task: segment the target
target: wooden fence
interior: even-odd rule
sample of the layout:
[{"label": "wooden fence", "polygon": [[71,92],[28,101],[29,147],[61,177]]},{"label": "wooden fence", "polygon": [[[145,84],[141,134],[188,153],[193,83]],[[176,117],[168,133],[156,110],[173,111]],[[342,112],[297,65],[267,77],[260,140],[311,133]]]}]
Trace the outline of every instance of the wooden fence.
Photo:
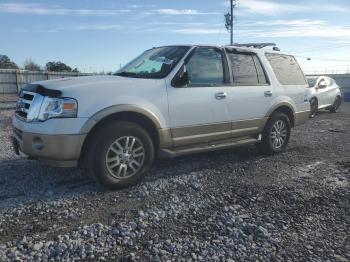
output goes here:
[{"label": "wooden fence", "polygon": [[91,75],[91,74],[80,73],[60,72],[52,72],[36,71],[18,70],[14,70],[0,69],[0,94],[13,94],[18,93],[21,88],[25,85],[32,82],[46,80],[61,78],[82,76]]}]

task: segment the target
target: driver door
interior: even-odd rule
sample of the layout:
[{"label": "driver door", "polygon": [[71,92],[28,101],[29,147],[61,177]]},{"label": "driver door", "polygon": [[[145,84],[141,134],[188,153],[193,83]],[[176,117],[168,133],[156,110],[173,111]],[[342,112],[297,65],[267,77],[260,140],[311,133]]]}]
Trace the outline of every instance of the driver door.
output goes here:
[{"label": "driver door", "polygon": [[189,54],[186,60],[185,65],[189,80],[188,84],[183,86],[168,86],[168,97],[171,131],[175,147],[199,143],[207,143],[212,141],[230,138],[231,130],[230,120],[228,114],[228,107],[226,97],[229,91],[230,87],[227,81],[227,71],[222,50],[214,47],[198,47]]},{"label": "driver door", "polygon": [[326,99],[326,103],[332,105],[334,103],[336,95],[337,95],[337,87],[332,79],[327,77],[326,79],[325,77],[326,84],[327,84],[325,97]]}]

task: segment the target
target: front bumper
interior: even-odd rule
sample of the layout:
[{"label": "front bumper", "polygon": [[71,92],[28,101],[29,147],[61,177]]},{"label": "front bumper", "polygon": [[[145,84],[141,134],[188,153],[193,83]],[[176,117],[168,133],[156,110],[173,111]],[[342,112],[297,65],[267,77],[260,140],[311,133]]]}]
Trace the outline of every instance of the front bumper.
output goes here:
[{"label": "front bumper", "polygon": [[13,143],[16,153],[21,152],[33,159],[36,159],[44,162],[50,165],[62,167],[76,167],[78,160],[80,156],[82,146],[86,136],[85,134],[63,135],[51,135],[34,133],[24,132],[18,128],[14,127],[13,139]]}]

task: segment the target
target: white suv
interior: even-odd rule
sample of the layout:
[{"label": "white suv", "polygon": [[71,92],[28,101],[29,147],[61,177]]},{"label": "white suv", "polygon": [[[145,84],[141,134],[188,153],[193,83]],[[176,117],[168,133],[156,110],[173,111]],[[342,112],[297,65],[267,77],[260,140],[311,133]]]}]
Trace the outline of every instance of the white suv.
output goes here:
[{"label": "white suv", "polygon": [[309,118],[310,106],[305,94],[307,83],[303,73],[293,56],[263,49],[238,46],[165,46],[147,50],[112,76],[94,76],[44,81],[27,85],[21,92],[13,122],[14,128],[14,144],[16,151],[52,165],[64,167],[82,166],[92,176],[105,186],[112,188],[119,188],[133,185],[142,179],[156,157],[171,157],[256,143],[266,153],[278,153],[285,149],[289,140],[291,128],[304,122]]}]

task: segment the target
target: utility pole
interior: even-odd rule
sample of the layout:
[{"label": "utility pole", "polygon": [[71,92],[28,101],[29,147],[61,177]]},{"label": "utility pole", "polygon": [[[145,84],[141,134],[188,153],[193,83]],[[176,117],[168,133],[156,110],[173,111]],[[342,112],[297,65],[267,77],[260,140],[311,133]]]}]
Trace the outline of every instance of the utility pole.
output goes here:
[{"label": "utility pole", "polygon": [[231,19],[230,32],[230,44],[233,45],[233,0],[230,0],[230,11],[231,17],[230,21]]},{"label": "utility pole", "polygon": [[233,17],[234,19],[233,13],[233,9],[236,7],[237,3],[238,0],[229,0],[230,2],[230,12],[225,14],[225,25],[226,29],[230,31],[230,44],[233,45]]}]

